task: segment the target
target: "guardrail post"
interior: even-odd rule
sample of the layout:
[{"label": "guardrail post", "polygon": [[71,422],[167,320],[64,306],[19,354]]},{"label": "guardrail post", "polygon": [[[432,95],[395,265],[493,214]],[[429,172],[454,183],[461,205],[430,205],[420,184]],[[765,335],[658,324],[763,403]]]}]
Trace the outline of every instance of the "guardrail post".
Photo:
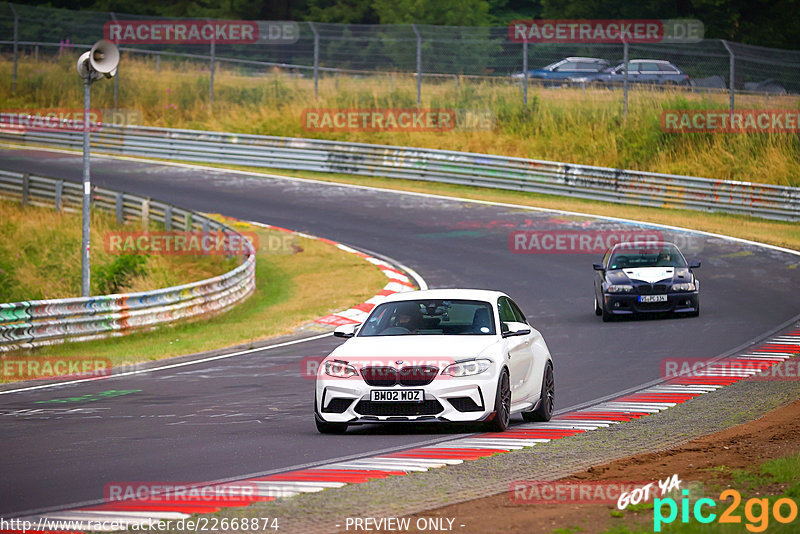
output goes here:
[{"label": "guardrail post", "polygon": [[210,231],[210,227],[208,219],[205,219],[205,217],[202,221],[202,231],[203,233],[207,233]]},{"label": "guardrail post", "polygon": [[13,29],[13,54],[14,60],[12,84],[12,93],[16,93],[18,70],[18,27],[19,17],[13,3],[8,4],[14,16]]},{"label": "guardrail post", "polygon": [[118,192],[115,196],[115,203],[116,219],[118,224],[122,225],[124,222],[124,193]]},{"label": "guardrail post", "polygon": [[422,43],[421,35],[417,29],[416,24],[411,24],[412,27],[416,35],[417,39],[416,59],[417,65],[417,106],[420,106],[421,102],[421,92],[422,70],[422,53],[421,49]]},{"label": "guardrail post", "polygon": [[55,208],[59,213],[62,209],[63,195],[63,180],[58,180],[55,185]]},{"label": "guardrail post", "polygon": [[158,74],[160,71],[160,59],[161,55],[160,54],[156,54],[156,62],[155,69]]},{"label": "guardrail post", "polygon": [[34,47],[35,57],[35,61],[38,62],[39,56],[39,46],[37,43]]},{"label": "guardrail post", "polygon": [[318,88],[319,66],[319,35],[313,23],[314,22],[308,22],[309,26],[312,31],[314,35],[314,53],[313,66],[314,88],[314,96],[316,100],[318,97]]},{"label": "guardrail post", "polygon": [[192,213],[190,212],[186,212],[185,214],[184,227],[186,232],[188,232],[192,231],[193,225],[192,217]]},{"label": "guardrail post", "polygon": [[732,117],[735,107],[735,55],[732,49],[726,40],[722,40],[722,43],[728,52],[730,57],[729,64],[729,90],[730,94],[729,99],[729,111]]},{"label": "guardrail post", "polygon": [[21,201],[23,208],[28,204],[29,190],[29,184],[30,178],[29,174],[25,173],[22,179],[22,192],[21,190],[22,196]]},{"label": "guardrail post", "polygon": [[526,40],[523,43],[523,105],[527,107],[528,101],[528,44]]},{"label": "guardrail post", "polygon": [[624,91],[623,114],[623,118],[626,119],[628,111],[628,86],[629,78],[628,80],[629,60],[629,52],[628,45],[627,41],[623,41],[623,52],[624,72],[623,87]]},{"label": "guardrail post", "polygon": [[172,205],[166,205],[164,212],[164,223],[166,231],[172,231]]},{"label": "guardrail post", "polygon": [[141,206],[142,228],[146,232],[149,228],[149,220],[150,202],[150,198],[142,199]]}]

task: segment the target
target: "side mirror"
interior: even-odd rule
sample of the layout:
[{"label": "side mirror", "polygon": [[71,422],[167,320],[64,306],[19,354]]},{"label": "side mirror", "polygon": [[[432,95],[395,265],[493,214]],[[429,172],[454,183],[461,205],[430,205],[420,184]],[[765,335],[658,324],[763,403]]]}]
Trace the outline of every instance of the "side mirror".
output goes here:
[{"label": "side mirror", "polygon": [[700,268],[701,266],[701,261],[697,261],[695,262],[691,262],[689,266],[690,271],[692,269]]},{"label": "side mirror", "polygon": [[505,338],[515,336],[520,336],[527,335],[531,333],[531,329],[529,325],[523,323],[513,322],[508,322],[506,323],[502,323],[503,327],[502,337]]},{"label": "side mirror", "polygon": [[342,325],[336,328],[333,333],[334,337],[346,338],[350,338],[354,336],[357,328],[360,324],[345,324],[347,325]]},{"label": "side mirror", "polygon": [[593,266],[594,270],[599,271],[603,271],[605,270],[601,264],[594,263]]}]

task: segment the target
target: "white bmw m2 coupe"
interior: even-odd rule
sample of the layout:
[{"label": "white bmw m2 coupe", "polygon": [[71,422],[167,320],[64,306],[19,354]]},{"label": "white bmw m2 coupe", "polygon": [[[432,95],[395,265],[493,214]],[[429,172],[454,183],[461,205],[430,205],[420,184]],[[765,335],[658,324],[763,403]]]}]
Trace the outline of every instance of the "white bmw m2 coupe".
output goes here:
[{"label": "white bmw m2 coupe", "polygon": [[439,289],[396,294],[376,306],[363,324],[339,326],[333,334],[348,339],[321,362],[317,373],[314,410],[317,428],[322,433],[342,433],[351,425],[382,423],[479,422],[492,431],[503,431],[508,427],[511,414],[519,412],[526,421],[548,421],[553,411],[555,390],[552,359],[542,334],[532,327],[519,307],[508,295],[497,291],[465,289]]}]

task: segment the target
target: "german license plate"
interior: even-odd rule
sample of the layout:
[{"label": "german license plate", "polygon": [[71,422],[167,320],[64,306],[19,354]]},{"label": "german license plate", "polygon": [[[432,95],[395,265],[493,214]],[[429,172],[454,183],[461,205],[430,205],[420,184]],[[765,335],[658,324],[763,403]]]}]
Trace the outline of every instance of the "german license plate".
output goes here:
[{"label": "german license plate", "polygon": [[396,389],[394,390],[371,390],[371,395],[370,400],[373,402],[422,402],[424,399],[424,390],[420,389],[416,389],[402,390]]},{"label": "german license plate", "polygon": [[663,302],[667,302],[668,298],[667,294],[658,294],[654,295],[639,295],[639,302],[646,303]]}]

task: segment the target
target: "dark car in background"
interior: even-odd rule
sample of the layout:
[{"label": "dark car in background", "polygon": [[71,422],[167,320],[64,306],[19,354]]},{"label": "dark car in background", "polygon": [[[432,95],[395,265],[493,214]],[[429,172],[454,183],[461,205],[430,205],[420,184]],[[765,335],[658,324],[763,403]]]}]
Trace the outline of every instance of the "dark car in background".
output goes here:
[{"label": "dark car in background", "polygon": [[[669,61],[648,59],[629,60],[628,83],[640,83],[645,84],[685,86],[690,84],[690,76]],[[568,80],[574,83],[622,84],[624,80],[625,66],[624,62],[612,68],[608,68],[601,72],[570,76]]]},{"label": "dark car in background", "polygon": [[617,316],[667,312],[698,317],[700,309],[699,283],[691,270],[701,267],[699,262],[689,264],[677,246],[668,242],[644,241],[621,243],[614,246],[605,253],[601,264],[594,264],[595,273],[594,286],[594,308],[596,315],[601,316],[605,323]]},{"label": "dark car in background", "polygon": [[[535,80],[549,80],[562,82],[571,78],[580,76],[597,74],[610,67],[609,61],[599,58],[577,57],[568,57],[542,68],[529,70],[527,78]],[[519,80],[523,78],[524,72],[513,73],[511,78]]]}]

